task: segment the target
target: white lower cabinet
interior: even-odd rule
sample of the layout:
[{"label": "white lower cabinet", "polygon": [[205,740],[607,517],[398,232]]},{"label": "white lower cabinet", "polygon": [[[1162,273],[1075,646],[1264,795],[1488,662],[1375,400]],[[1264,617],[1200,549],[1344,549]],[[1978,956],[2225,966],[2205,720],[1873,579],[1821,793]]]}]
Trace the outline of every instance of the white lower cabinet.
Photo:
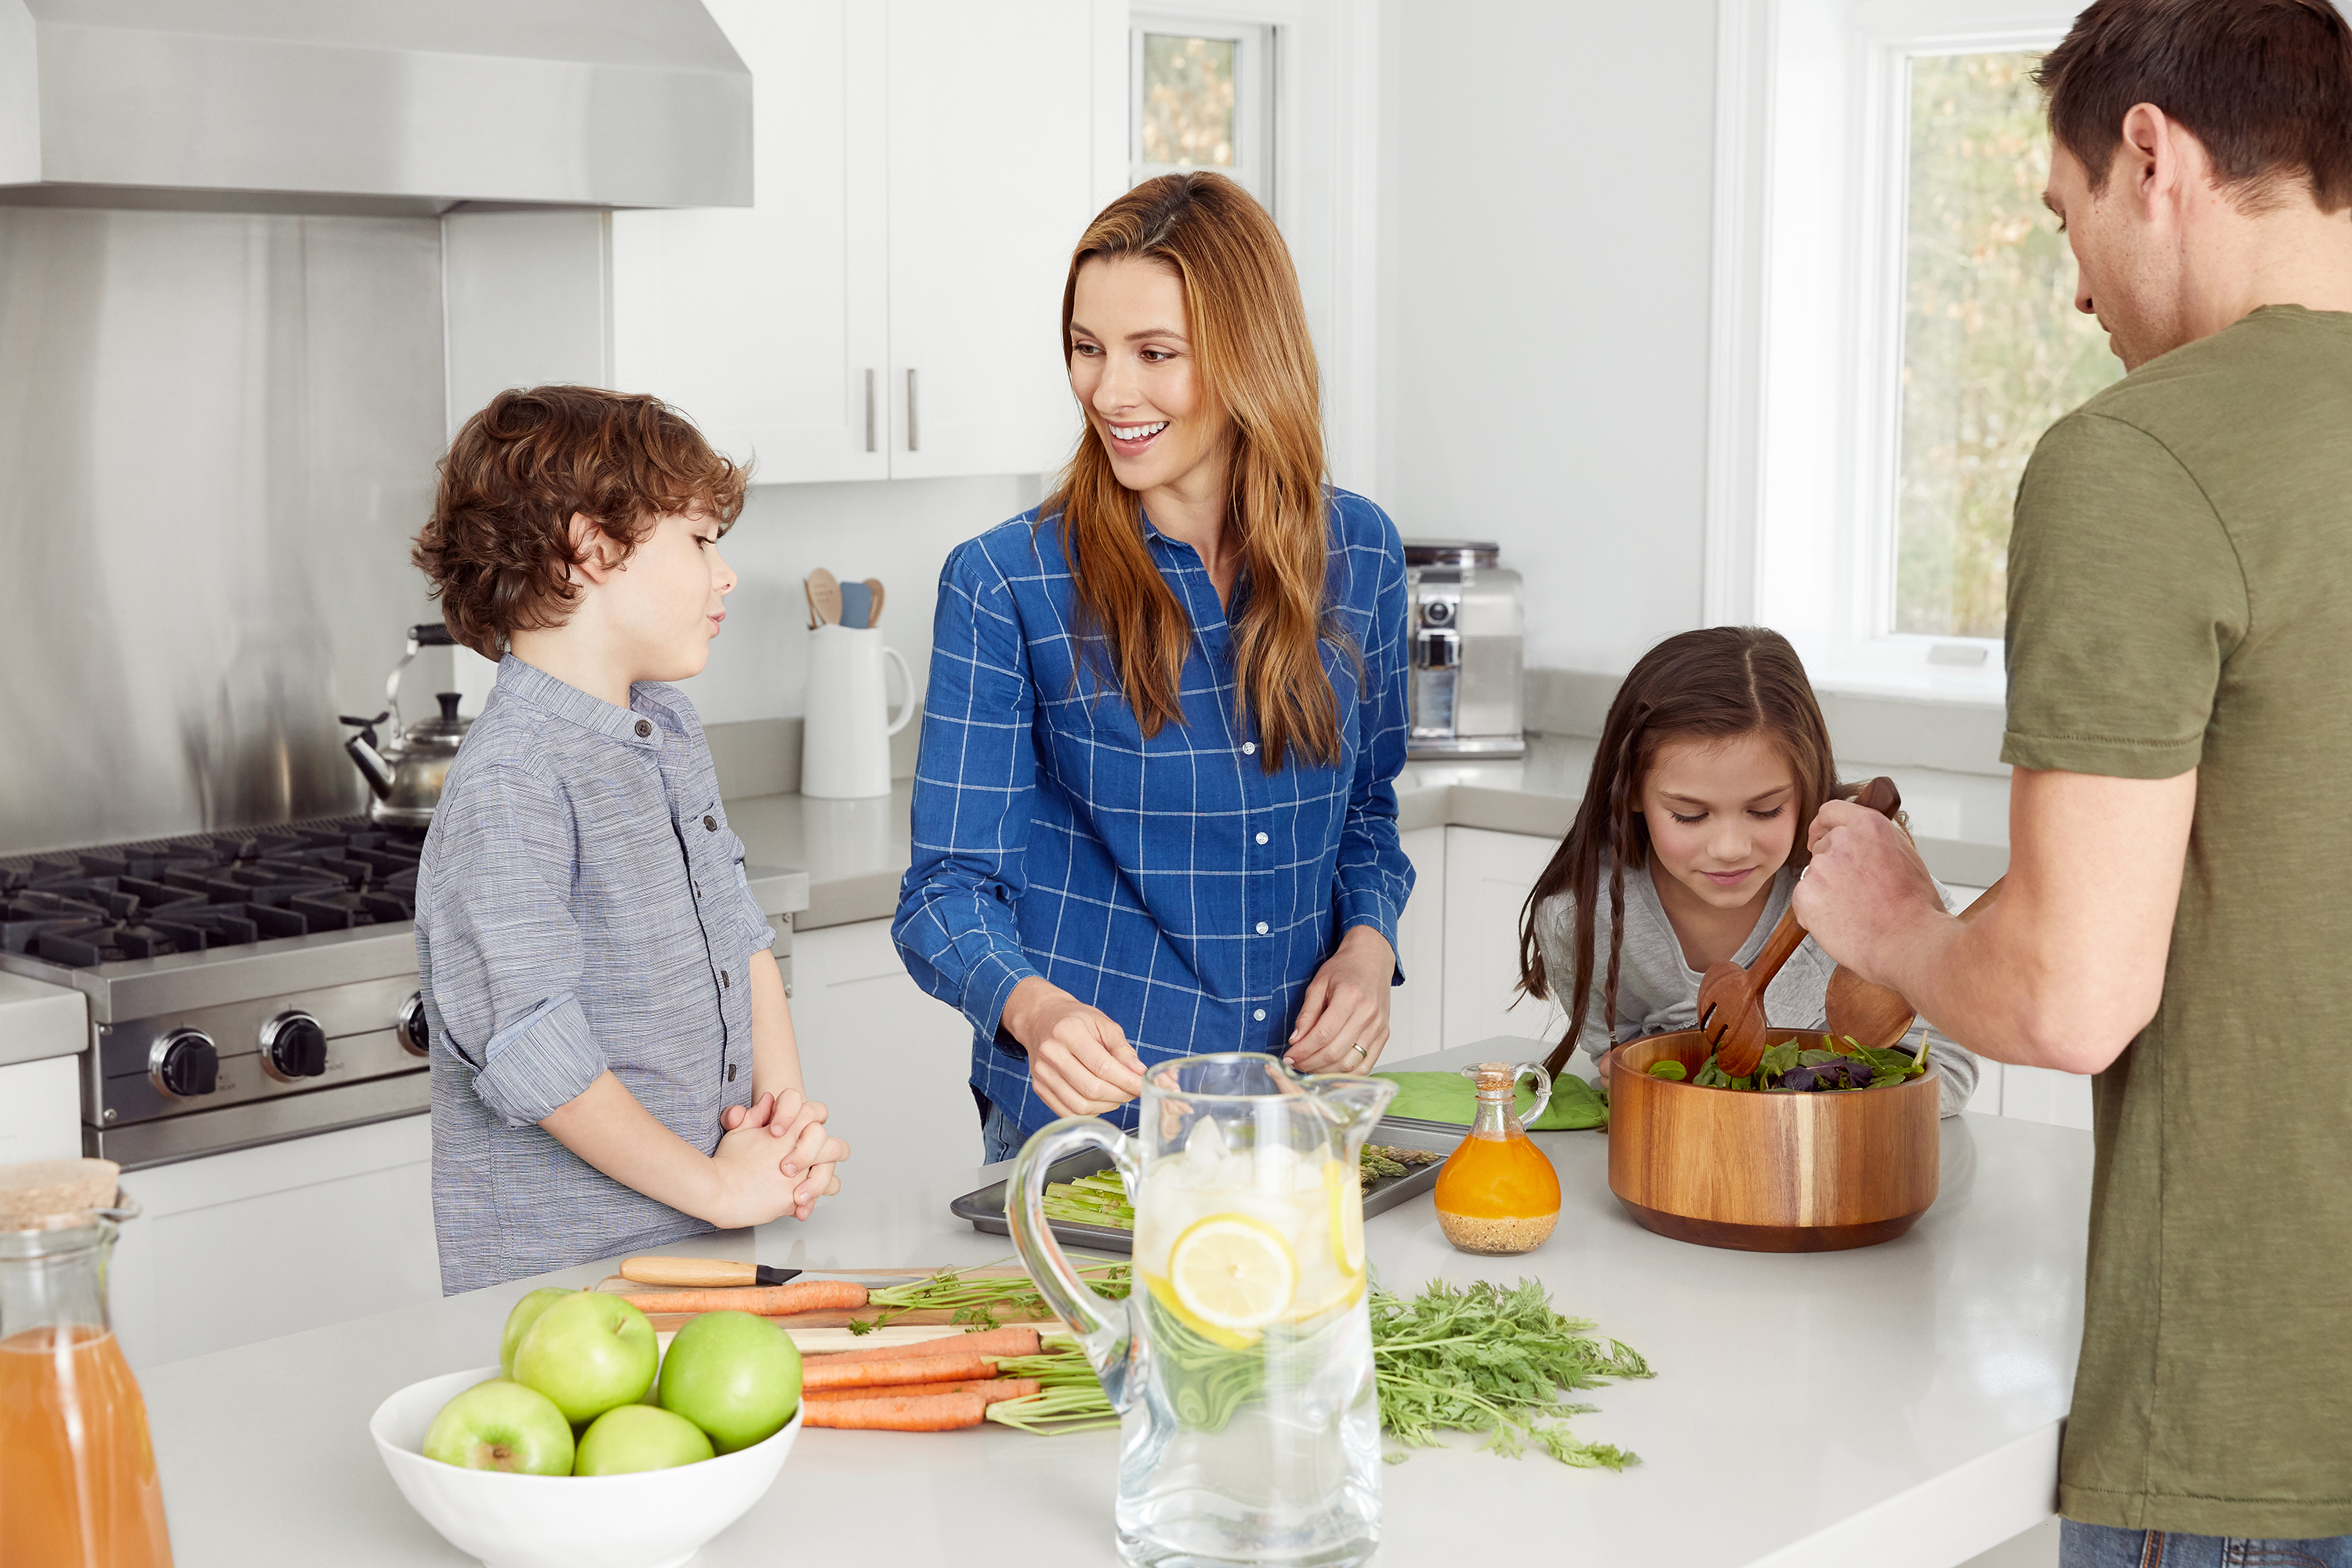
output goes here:
[{"label": "white lower cabinet", "polygon": [[891,1166],[925,1152],[894,1147],[905,1130],[969,1126],[970,1138],[960,1152],[973,1165],[980,1160],[979,1120],[968,1085],[972,1030],[960,1011],[924,994],[908,973],[890,939],[888,920],[875,920],[794,932],[792,1015],[807,1091],[828,1106],[828,1126],[851,1145],[852,1160],[839,1173],[845,1185],[889,1181]]},{"label": "white lower cabinet", "polygon": [[1443,1018],[1446,859],[1444,826],[1414,829],[1401,835],[1402,846],[1413,868],[1416,881],[1398,923],[1397,959],[1405,982],[1391,992],[1391,1037],[1381,1059],[1390,1063],[1443,1049]]},{"label": "white lower cabinet", "polygon": [[63,1055],[0,1067],[0,1164],[78,1158],[81,1155],[79,1073],[82,1058],[76,1055]]},{"label": "white lower cabinet", "polygon": [[113,1325],[133,1369],[208,1353],[436,1299],[441,1293],[431,1200],[429,1115],[420,1114],[125,1173],[121,1184],[143,1212],[124,1226],[112,1268],[110,1290]]},{"label": "white lower cabinet", "polygon": [[1517,1036],[1533,1041],[1558,1035],[1559,1026],[1549,1003],[1515,996],[1519,976],[1519,919],[1524,901],[1558,845],[1554,839],[1536,836],[1451,826],[1445,828],[1442,1037],[1444,1048],[1455,1048],[1497,1036]]}]

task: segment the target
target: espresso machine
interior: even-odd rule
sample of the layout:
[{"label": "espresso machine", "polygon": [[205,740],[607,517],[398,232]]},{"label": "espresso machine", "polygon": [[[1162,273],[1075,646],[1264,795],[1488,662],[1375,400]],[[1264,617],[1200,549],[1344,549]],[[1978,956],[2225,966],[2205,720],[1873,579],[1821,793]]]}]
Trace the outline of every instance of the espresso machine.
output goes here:
[{"label": "espresso machine", "polygon": [[1411,659],[1411,725],[1408,753],[1413,759],[1519,757],[1524,753],[1522,700],[1523,626],[1519,574],[1500,567],[1496,543],[1462,540],[1409,539],[1405,542]]}]

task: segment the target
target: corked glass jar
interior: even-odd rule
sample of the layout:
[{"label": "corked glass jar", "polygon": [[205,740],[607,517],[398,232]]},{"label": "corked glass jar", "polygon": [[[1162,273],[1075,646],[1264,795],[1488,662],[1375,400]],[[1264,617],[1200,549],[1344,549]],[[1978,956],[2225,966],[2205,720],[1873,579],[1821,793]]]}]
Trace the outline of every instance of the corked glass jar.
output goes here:
[{"label": "corked glass jar", "polygon": [[1444,1235],[1457,1249],[1475,1254],[1499,1256],[1523,1254],[1542,1246],[1556,1227],[1560,1204],[1559,1179],[1548,1157],[1533,1144],[1513,1106],[1518,1079],[1533,1075],[1537,1093],[1527,1120],[1539,1118],[1549,1099],[1550,1079],[1539,1063],[1520,1064],[1484,1063],[1461,1070],[1475,1086],[1476,1112],[1470,1132],[1449,1157],[1435,1185],[1434,1201]]}]

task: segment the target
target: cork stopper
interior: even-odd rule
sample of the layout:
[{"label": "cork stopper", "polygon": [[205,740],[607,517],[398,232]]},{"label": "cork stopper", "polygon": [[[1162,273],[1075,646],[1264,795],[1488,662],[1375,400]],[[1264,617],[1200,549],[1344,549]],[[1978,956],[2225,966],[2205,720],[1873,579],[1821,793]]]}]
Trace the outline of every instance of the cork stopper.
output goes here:
[{"label": "cork stopper", "polygon": [[73,1160],[32,1162],[0,1166],[0,1230],[49,1229],[47,1220],[114,1205],[120,1173],[120,1164],[108,1160],[85,1158]]},{"label": "cork stopper", "polygon": [[1465,1076],[1472,1079],[1476,1093],[1486,1096],[1508,1096],[1514,1089],[1517,1074],[1515,1065],[1507,1063],[1487,1062],[1462,1069]]}]

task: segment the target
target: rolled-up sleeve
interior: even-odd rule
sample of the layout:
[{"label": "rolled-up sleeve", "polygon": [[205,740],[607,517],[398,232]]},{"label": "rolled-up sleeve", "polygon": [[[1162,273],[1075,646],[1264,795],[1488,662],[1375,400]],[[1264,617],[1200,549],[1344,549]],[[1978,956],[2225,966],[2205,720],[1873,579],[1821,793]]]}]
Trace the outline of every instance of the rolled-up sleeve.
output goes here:
[{"label": "rolled-up sleeve", "polygon": [[1407,604],[1403,546],[1392,521],[1374,507],[1380,526],[1378,579],[1373,618],[1363,647],[1365,690],[1359,708],[1357,764],[1336,865],[1335,923],[1340,933],[1355,926],[1373,927],[1394,949],[1402,912],[1413,886],[1414,873],[1399,838],[1395,781],[1405,763],[1409,723],[1405,636]]},{"label": "rolled-up sleeve", "polygon": [[1024,885],[1024,861],[1034,809],[1035,699],[1022,631],[1009,586],[976,543],[952,553],[941,574],[911,817],[912,863],[903,880],[892,936],[911,976],[929,994],[961,1009],[983,1038],[995,1037],[1005,1001],[1022,979],[1039,973],[1022,947],[1013,909]]},{"label": "rolled-up sleeve", "polygon": [[558,790],[523,767],[499,766],[477,773],[436,809],[436,861],[465,868],[464,876],[426,879],[419,930],[429,933],[429,986],[445,1037],[453,1054],[473,1068],[473,1092],[511,1128],[534,1124],[585,1090],[607,1067],[578,998],[585,950],[564,883],[575,860],[570,813]]}]

